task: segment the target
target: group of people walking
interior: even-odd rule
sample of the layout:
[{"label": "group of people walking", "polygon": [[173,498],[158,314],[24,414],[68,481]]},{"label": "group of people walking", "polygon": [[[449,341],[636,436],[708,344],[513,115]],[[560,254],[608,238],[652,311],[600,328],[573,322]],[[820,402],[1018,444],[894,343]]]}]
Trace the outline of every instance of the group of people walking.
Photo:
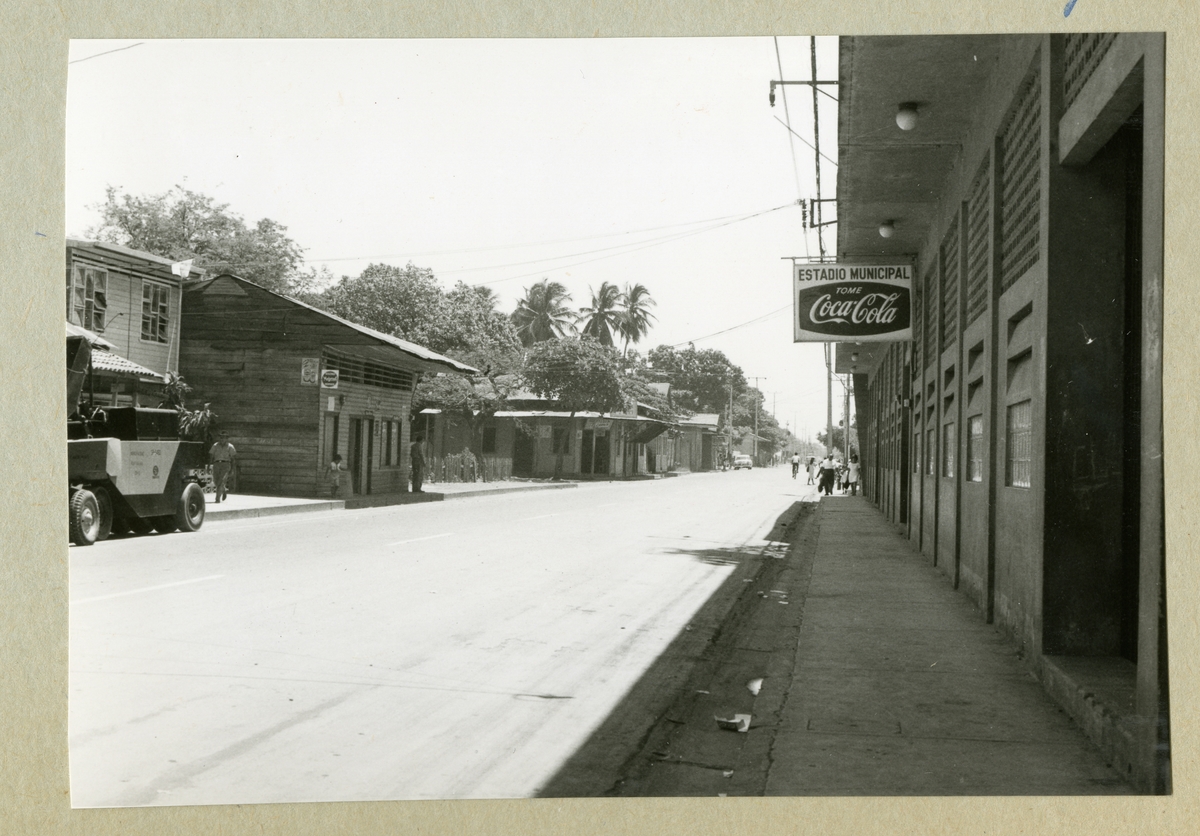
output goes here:
[{"label": "group of people walking", "polygon": [[[856,453],[851,453],[849,461],[844,463],[830,454],[820,462],[814,457],[810,457],[803,463],[807,474],[807,485],[817,484],[819,493],[831,495],[835,489],[844,494],[856,495],[859,478],[859,462]],[[793,479],[797,478],[802,462],[800,453],[794,453],[791,459]]]}]

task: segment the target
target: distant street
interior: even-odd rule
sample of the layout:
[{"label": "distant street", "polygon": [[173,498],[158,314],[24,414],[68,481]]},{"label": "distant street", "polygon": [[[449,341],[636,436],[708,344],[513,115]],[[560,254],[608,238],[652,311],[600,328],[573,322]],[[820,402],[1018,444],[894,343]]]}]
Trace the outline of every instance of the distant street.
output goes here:
[{"label": "distant street", "polygon": [[210,523],[197,533],[113,540],[70,551],[70,734],[72,804],[85,807],[341,800],[516,797],[533,796],[600,723],[732,571],[738,554],[763,547],[762,537],[782,511],[812,489],[784,467],[696,475],[646,482],[585,484],[575,489],[521,493],[397,507]]}]

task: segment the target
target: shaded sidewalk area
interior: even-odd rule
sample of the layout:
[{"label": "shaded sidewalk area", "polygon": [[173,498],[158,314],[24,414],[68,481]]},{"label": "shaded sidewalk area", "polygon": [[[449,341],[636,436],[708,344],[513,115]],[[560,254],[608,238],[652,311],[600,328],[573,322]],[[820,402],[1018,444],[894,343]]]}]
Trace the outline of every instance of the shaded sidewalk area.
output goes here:
[{"label": "shaded sidewalk area", "polygon": [[[1015,648],[863,497],[824,497],[791,534],[788,554],[769,577],[756,573],[730,579],[741,588],[743,617],[724,623],[686,676],[686,682],[624,762],[616,782],[590,788],[596,794],[625,796],[1102,795],[1134,792],[1068,716],[1049,697]],[[750,729],[743,733],[719,728],[713,716],[751,715]],[[567,788],[571,781],[558,780],[548,794]]]}]

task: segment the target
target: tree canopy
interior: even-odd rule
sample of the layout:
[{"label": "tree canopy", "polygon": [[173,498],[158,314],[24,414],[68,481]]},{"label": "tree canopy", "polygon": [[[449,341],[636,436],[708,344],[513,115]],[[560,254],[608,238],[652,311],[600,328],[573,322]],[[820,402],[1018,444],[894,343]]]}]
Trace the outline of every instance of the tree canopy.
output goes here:
[{"label": "tree canopy", "polygon": [[589,337],[541,341],[529,349],[522,375],[526,387],[539,396],[557,401],[561,408],[570,412],[587,411],[606,412],[623,408],[625,399],[620,371],[620,355],[610,346],[606,346]]},{"label": "tree canopy", "polygon": [[651,350],[648,355],[650,366],[672,384],[676,404],[692,412],[708,412],[725,413],[729,401],[731,381],[736,399],[746,390],[746,382],[741,369],[735,365],[720,351],[711,349],[696,350],[693,345],[682,351],[663,345]]},{"label": "tree canopy", "polygon": [[572,298],[565,286],[558,282],[543,279],[525,289],[525,296],[518,303],[510,318],[523,345],[529,346],[542,341],[562,338],[573,329],[575,313],[565,305]]},{"label": "tree canopy", "polygon": [[160,194],[133,196],[109,185],[104,202],[95,206],[100,212],[100,222],[86,232],[90,237],[144,251],[177,261],[193,259],[195,266],[213,273],[232,272],[273,291],[286,292],[312,284],[317,273],[303,270],[303,248],[287,235],[287,226],[266,217],[249,226],[239,214],[209,196],[178,186]]},{"label": "tree canopy", "polygon": [[613,334],[619,332],[623,319],[621,290],[614,284],[604,281],[598,291],[591,291],[591,303],[580,310],[581,333],[593,338],[603,345],[608,346],[614,345]]}]

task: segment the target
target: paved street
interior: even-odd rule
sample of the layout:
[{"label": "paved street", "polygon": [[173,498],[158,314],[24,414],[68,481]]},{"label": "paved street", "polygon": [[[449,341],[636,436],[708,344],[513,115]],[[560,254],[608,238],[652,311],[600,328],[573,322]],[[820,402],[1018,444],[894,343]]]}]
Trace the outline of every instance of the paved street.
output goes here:
[{"label": "paved street", "polygon": [[210,523],[197,533],[122,539],[71,550],[70,747],[73,806],[104,806],[533,796],[589,736],[749,553],[759,552],[776,517],[811,489],[781,468],[698,475],[649,482],[584,484],[577,489],[479,497],[472,500]]}]

